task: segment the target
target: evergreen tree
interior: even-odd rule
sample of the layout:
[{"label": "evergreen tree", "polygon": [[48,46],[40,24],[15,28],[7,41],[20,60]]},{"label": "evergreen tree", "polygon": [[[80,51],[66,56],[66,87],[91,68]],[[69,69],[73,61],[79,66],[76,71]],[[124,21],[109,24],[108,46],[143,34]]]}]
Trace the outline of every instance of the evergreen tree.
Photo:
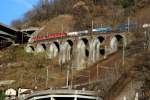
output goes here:
[{"label": "evergreen tree", "polygon": [[135,5],[135,4],[134,0],[118,0],[119,4],[124,8],[127,8]]}]

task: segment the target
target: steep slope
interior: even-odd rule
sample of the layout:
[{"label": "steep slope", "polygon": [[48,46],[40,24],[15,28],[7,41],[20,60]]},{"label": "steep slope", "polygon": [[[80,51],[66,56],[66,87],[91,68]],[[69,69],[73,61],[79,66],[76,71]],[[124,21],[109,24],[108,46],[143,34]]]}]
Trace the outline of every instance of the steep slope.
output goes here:
[{"label": "steep slope", "polygon": [[73,16],[69,15],[59,15],[59,16],[52,19],[48,22],[47,23],[47,24],[43,26],[43,30],[41,32],[40,31],[38,35],[40,36],[43,35],[41,36],[49,34],[54,33],[66,32],[73,31],[73,27],[74,23]]},{"label": "steep slope", "polygon": [[[58,64],[55,59],[51,60],[45,58],[45,54],[33,55],[35,54],[27,54],[24,50],[23,46],[14,46],[16,47],[11,47],[4,49],[1,51],[0,52],[0,81],[8,80],[12,80],[16,81],[12,84],[8,85],[1,85],[0,83],[0,89],[6,89],[7,87],[18,88],[18,87],[29,88],[33,89],[36,87],[37,89],[41,89],[48,88],[47,86],[52,87],[55,86],[59,85],[64,84],[64,75],[65,75],[64,71],[60,71]],[[47,84],[49,85],[46,86],[46,83]],[[58,81],[59,79],[59,83]]]}]

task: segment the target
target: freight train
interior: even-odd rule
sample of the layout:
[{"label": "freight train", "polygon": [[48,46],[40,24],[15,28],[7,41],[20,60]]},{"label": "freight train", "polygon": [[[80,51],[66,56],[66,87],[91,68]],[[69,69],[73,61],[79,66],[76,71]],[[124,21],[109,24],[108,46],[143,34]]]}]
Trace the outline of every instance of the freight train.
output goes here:
[{"label": "freight train", "polygon": [[128,30],[128,27],[135,28],[135,25],[137,24],[128,24],[130,25],[126,24],[120,24],[118,25],[114,28],[113,28],[109,26],[108,27],[104,27],[96,28],[92,29],[92,32],[91,32],[88,30],[74,32],[60,33],[53,33],[46,36],[36,36],[32,37],[32,40],[35,41],[45,40],[57,38],[62,38],[67,37],[78,36],[87,35],[93,33],[109,33],[110,34],[112,32],[123,32]]}]

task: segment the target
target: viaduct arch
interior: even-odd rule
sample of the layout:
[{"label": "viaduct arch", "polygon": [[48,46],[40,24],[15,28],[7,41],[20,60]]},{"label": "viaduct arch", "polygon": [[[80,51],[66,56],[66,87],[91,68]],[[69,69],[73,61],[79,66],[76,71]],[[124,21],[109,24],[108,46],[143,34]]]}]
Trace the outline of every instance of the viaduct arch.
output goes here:
[{"label": "viaduct arch", "polygon": [[26,51],[29,53],[33,53],[33,52],[37,53],[46,52],[49,59],[52,59],[58,56],[59,58],[59,62],[60,64],[64,64],[67,62],[68,62],[73,59],[78,68],[79,67],[84,66],[88,64],[92,64],[102,58],[102,59],[108,55],[112,53],[117,51],[117,50],[122,48],[122,47],[127,45],[127,38],[125,34],[119,34],[115,33],[117,34],[105,35],[101,35],[101,34],[93,36],[94,37],[84,36],[74,37],[57,40],[55,40],[44,42],[37,42],[26,46]]}]

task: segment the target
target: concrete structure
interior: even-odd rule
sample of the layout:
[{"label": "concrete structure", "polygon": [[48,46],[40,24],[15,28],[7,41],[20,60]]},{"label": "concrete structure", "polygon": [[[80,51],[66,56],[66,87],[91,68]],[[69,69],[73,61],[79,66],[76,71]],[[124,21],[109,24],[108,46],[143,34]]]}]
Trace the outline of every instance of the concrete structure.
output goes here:
[{"label": "concrete structure", "polygon": [[26,100],[102,100],[102,98],[98,97],[98,93],[94,92],[96,91],[92,91],[76,90],[64,90],[60,89],[62,90],[46,90],[40,91],[33,93],[32,94],[27,96],[25,99]]},{"label": "concrete structure", "polygon": [[26,33],[27,33],[28,36],[31,37],[31,35],[35,32],[40,30],[40,28],[36,27],[29,27],[31,28],[22,29],[19,31]]},{"label": "concrete structure", "polygon": [[130,41],[128,41],[130,37],[129,36],[130,33],[125,33],[125,32],[123,33],[95,33],[88,35],[69,37],[52,39],[48,40],[38,41],[30,41],[26,47],[26,51],[30,53],[41,53],[46,52],[48,58],[51,59],[55,58],[55,57],[59,56],[59,63],[62,64],[63,64],[70,61],[72,59],[75,66],[76,67],[81,68],[81,69],[86,67],[86,66],[96,62],[98,60],[102,58],[104,58],[108,55],[116,51],[120,48],[127,45]]},{"label": "concrete structure", "polygon": [[25,89],[19,88],[18,91],[18,100],[24,100],[25,97],[33,92],[33,90],[29,89]]},{"label": "concrete structure", "polygon": [[1,23],[0,24],[0,49],[4,47],[6,47],[12,44],[18,43],[22,43],[27,42],[27,41],[29,38],[30,37],[26,35],[28,34],[21,32],[21,31],[14,28],[8,26]]}]

